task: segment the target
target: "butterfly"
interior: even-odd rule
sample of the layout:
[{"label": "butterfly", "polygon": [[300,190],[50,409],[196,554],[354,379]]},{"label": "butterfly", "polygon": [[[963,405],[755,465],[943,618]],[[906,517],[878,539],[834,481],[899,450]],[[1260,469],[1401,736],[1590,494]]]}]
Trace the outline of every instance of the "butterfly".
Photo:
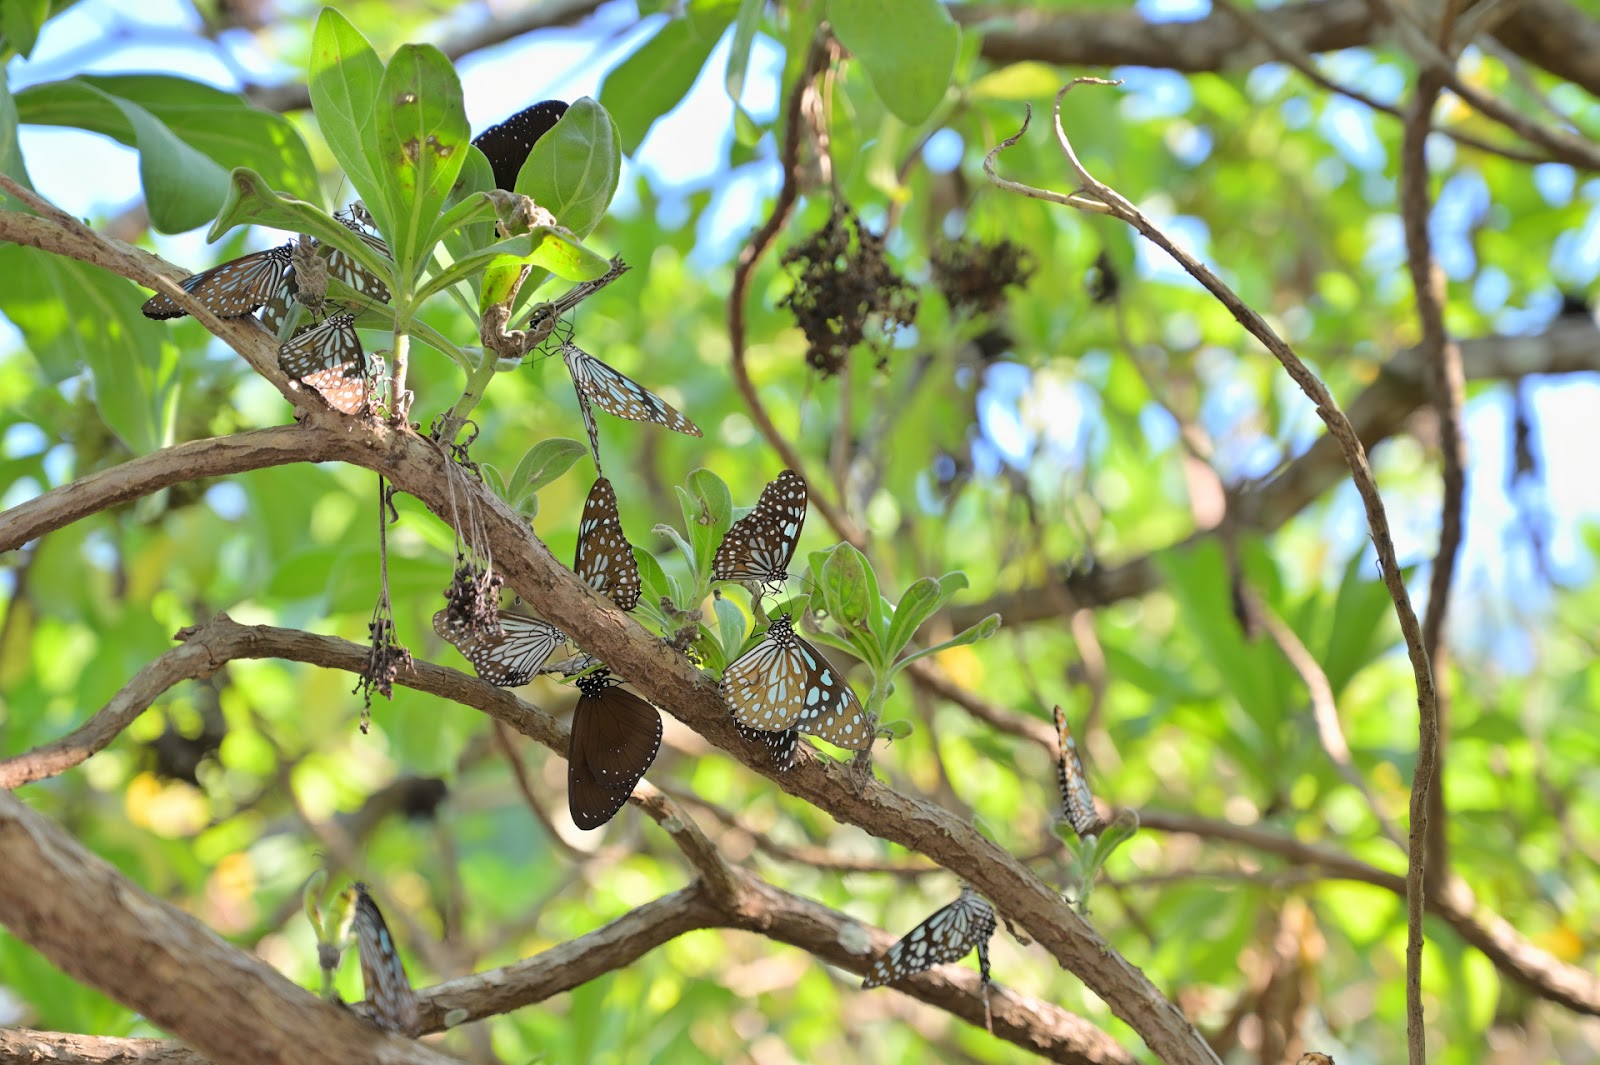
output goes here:
[{"label": "butterfly", "polygon": [[717,580],[754,581],[764,585],[782,584],[787,578],[787,567],[793,556],[807,511],[807,486],[802,477],[792,469],[785,469],[765,487],[756,506],[744,517],[733,523],[713,557],[712,576]]},{"label": "butterfly", "polygon": [[1096,834],[1102,829],[1102,823],[1099,816],[1063,712],[1057,705],[1053,710],[1059,738],[1058,766],[1058,781],[1062,797],[1064,813],[1075,832],[1081,838]]},{"label": "butterfly", "polygon": [[602,476],[595,482],[588,495],[580,521],[574,571],[594,590],[611,598],[621,610],[630,611],[638,604],[642,585],[637,561],[621,527],[615,492],[610,481]]},{"label": "butterfly", "polygon": [[[292,254],[294,246],[292,242],[274,248],[249,254],[193,275],[179,282],[179,286],[220,318],[236,318],[248,315],[263,305],[278,299],[286,299],[292,284]],[[142,304],[141,311],[147,318],[163,320],[185,316],[188,312],[182,309],[167,295],[157,294]]]},{"label": "butterfly", "polygon": [[814,647],[794,633],[792,616],[782,614],[771,621],[765,640],[730,663],[724,672],[719,688],[732,709],[736,723],[762,732],[775,732],[792,728],[819,736],[838,747],[860,751],[871,746],[873,736],[854,691]]},{"label": "butterfly", "polygon": [[958,900],[935,912],[875,960],[862,984],[864,988],[881,986],[927,970],[937,965],[958,961],[977,947],[982,984],[986,998],[990,979],[988,944],[996,928],[996,918],[992,907],[969,886],[964,885]]},{"label": "butterfly", "polygon": [[421,1025],[417,1001],[403,964],[382,914],[363,883],[357,881],[352,887],[355,897],[354,918],[353,922],[365,989],[372,1019],[380,1028],[413,1037],[420,1033]]},{"label": "butterfly", "polygon": [[492,167],[496,187],[509,192],[514,191],[517,176],[536,142],[554,127],[568,109],[566,102],[551,99],[539,102],[517,113],[506,120],[483,131],[471,141],[488,159]]},{"label": "butterfly", "polygon": [[279,363],[285,373],[310,385],[321,394],[330,407],[348,414],[358,414],[366,407],[370,397],[369,375],[372,371],[355,328],[353,314],[342,313],[331,316],[321,323],[303,330],[280,346]]},{"label": "butterfly", "polygon": [[600,467],[597,430],[590,406],[591,401],[605,412],[624,419],[661,424],[674,431],[698,437],[703,435],[699,427],[670,405],[626,376],[567,341],[561,345],[561,353],[572,377],[584,418],[597,471]]},{"label": "butterfly", "polygon": [[624,805],[636,785],[650,767],[659,750],[663,729],[659,713],[649,703],[615,686],[621,683],[603,669],[577,678],[580,695],[573,717],[568,757],[568,806],[574,822],[580,829],[593,830],[607,823]]},{"label": "butterfly", "polygon": [[735,728],[739,735],[749,741],[763,743],[767,748],[775,768],[781,771],[786,771],[794,767],[799,735],[798,729],[792,727],[778,731],[764,731],[746,726],[735,722]]},{"label": "butterfly", "polygon": [[502,687],[519,687],[529,682],[559,646],[566,642],[565,634],[548,622],[503,611],[499,612],[500,633],[467,636],[463,627],[450,623],[446,610],[439,610],[433,617],[434,630],[471,662],[479,677],[489,684]]},{"label": "butterfly", "polygon": [[[390,303],[391,295],[386,283],[352,256],[342,250],[330,247],[327,257],[329,273],[360,295],[379,303]],[[353,207],[334,212],[334,218],[354,233],[381,258],[389,258],[389,248],[381,238],[369,232],[362,220],[366,210],[357,213]]]}]

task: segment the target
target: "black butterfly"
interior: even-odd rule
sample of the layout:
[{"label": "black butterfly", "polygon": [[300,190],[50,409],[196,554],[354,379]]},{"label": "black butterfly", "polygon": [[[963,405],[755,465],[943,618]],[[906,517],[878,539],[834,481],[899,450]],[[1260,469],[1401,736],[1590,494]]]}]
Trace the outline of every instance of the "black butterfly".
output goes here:
[{"label": "black butterfly", "polygon": [[712,576],[717,580],[752,581],[765,585],[781,585],[787,578],[787,568],[793,556],[807,512],[807,486],[802,477],[792,469],[785,469],[765,487],[756,506],[744,517],[733,523],[713,557]]},{"label": "black butterfly", "polygon": [[1097,834],[1103,826],[1064,715],[1060,707],[1055,706],[1054,716],[1058,731],[1058,783],[1060,788],[1065,816],[1078,836],[1082,838]]},{"label": "black butterfly", "polygon": [[471,662],[480,678],[494,686],[517,687],[528,683],[566,638],[560,630],[544,621],[503,611],[499,612],[500,633],[468,636],[463,626],[451,625],[446,610],[439,610],[433,617],[434,630]]},{"label": "black butterfly", "polygon": [[535,143],[546,133],[551,130],[568,109],[566,102],[551,99],[537,103],[517,113],[506,120],[483,131],[471,141],[488,159],[493,170],[496,187],[509,192],[514,190],[516,180]]},{"label": "black butterfly", "polygon": [[394,942],[382,914],[363,883],[357,881],[352,888],[355,895],[354,924],[366,995],[372,1019],[379,1028],[413,1037],[420,1034],[421,1026],[417,1001]]},{"label": "black butterfly", "polygon": [[799,730],[793,727],[777,731],[764,731],[752,728],[736,722],[735,728],[739,735],[749,741],[763,743],[767,748],[775,768],[782,772],[792,768],[795,762],[799,736]]},{"label": "black butterfly", "polygon": [[720,690],[732,709],[735,723],[763,732],[777,732],[793,728],[810,733],[845,749],[862,750],[871,746],[873,736],[856,695],[843,678],[816,649],[794,632],[792,616],[782,615],[772,619],[765,640],[730,663],[721,679]]},{"label": "black butterfly", "polygon": [[580,521],[574,571],[594,590],[609,597],[624,611],[632,610],[638,604],[642,586],[639,569],[633,551],[622,530],[615,492],[610,481],[602,476],[594,484],[587,498]]},{"label": "black butterfly", "polygon": [[576,826],[589,831],[606,824],[624,805],[636,785],[650,767],[660,747],[663,728],[659,713],[648,703],[616,686],[620,682],[603,669],[579,678],[576,683],[581,693],[574,713],[568,757],[569,810]]},{"label": "black butterfly", "polygon": [[[177,284],[220,318],[244,317],[273,300],[286,299],[292,283],[293,242],[274,248],[249,254],[193,275]],[[141,310],[147,318],[165,320],[188,315],[171,298],[158,293],[143,304]]]},{"label": "black butterfly", "polygon": [[567,341],[561,345],[561,353],[572,377],[584,418],[597,471],[601,469],[598,445],[598,434],[590,406],[590,400],[607,413],[629,420],[661,424],[674,431],[698,437],[704,434],[695,424],[669,404],[621,373]]},{"label": "black butterfly", "polygon": [[985,997],[990,979],[988,944],[996,928],[996,918],[992,907],[969,886],[964,886],[956,901],[935,912],[875,960],[861,986],[868,988],[884,985],[927,970],[937,965],[958,961],[976,947]]},{"label": "black butterfly", "polygon": [[370,376],[373,371],[361,345],[352,314],[342,313],[330,317],[321,323],[303,330],[280,346],[279,364],[285,373],[310,385],[318,391],[330,406],[347,414],[357,414],[366,408],[370,398]]}]

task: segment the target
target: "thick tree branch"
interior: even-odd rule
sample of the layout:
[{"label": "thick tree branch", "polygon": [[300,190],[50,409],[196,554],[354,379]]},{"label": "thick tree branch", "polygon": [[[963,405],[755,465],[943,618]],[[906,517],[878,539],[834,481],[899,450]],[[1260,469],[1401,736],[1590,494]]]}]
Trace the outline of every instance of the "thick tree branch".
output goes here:
[{"label": "thick tree branch", "polygon": [[354,1015],[290,983],[269,965],[230,946],[190,916],[142,891],[48,820],[28,809],[12,792],[0,793],[0,921],[74,979],[114,995],[201,1053],[219,1062],[271,1065],[286,1061],[346,1065],[353,1061],[438,1065],[455,1060],[412,1040],[384,1033]]}]

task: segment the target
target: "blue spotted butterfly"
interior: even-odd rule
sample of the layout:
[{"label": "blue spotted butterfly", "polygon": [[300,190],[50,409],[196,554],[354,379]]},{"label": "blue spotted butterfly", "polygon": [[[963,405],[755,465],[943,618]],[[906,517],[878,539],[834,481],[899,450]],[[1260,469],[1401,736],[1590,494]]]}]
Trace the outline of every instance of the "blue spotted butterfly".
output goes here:
[{"label": "blue spotted butterfly", "polygon": [[792,728],[818,736],[837,746],[858,751],[870,748],[873,737],[860,702],[841,674],[810,644],[796,635],[791,615],[774,617],[762,642],[730,663],[720,681],[720,690],[731,708],[736,724],[763,732],[778,733]]}]

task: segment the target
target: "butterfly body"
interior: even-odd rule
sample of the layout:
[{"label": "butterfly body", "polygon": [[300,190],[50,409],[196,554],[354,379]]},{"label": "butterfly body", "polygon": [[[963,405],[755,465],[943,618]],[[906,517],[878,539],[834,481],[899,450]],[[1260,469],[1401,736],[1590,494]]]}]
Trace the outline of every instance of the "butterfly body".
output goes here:
[{"label": "butterfly body", "polygon": [[981,977],[986,991],[990,978],[988,944],[996,928],[996,918],[992,907],[969,886],[965,886],[957,900],[935,912],[875,960],[863,982],[863,988],[881,986],[927,970],[937,965],[958,961],[977,947]]},{"label": "butterfly body", "polygon": [[580,521],[574,571],[594,590],[611,598],[621,610],[628,611],[637,606],[642,588],[640,573],[633,551],[622,530],[614,488],[608,479],[601,477],[595,482],[588,495]]},{"label": "butterfly body", "polygon": [[[219,318],[236,318],[245,316],[274,300],[286,298],[292,284],[292,258],[294,246],[292,242],[268,250],[252,253],[195,274],[177,284]],[[158,293],[143,304],[141,310],[146,317],[157,320],[167,320],[189,314],[167,295]]]},{"label": "butterfly body", "polygon": [[434,630],[470,661],[480,678],[494,686],[517,687],[528,683],[566,638],[560,630],[544,621],[503,611],[499,613],[500,633],[469,636],[464,630],[450,623],[446,611],[440,610],[433,617]]},{"label": "butterfly body", "polygon": [[576,826],[591,831],[607,823],[622,807],[659,752],[663,729],[659,713],[649,703],[617,687],[620,682],[603,669],[577,679],[580,696],[573,717],[568,756],[569,810]]},{"label": "butterfly body", "polygon": [[753,581],[763,585],[780,585],[787,580],[787,571],[803,527],[807,508],[807,487],[803,478],[792,469],[786,469],[765,487],[758,502],[749,514],[733,523],[713,557],[712,576],[716,580]]},{"label": "butterfly body", "polygon": [[380,1028],[413,1037],[421,1032],[418,1004],[397,949],[382,914],[363,883],[358,882],[353,885],[355,900],[353,925],[356,937],[365,990],[373,1021]]},{"label": "butterfly body", "polygon": [[811,733],[845,749],[862,750],[871,746],[872,736],[860,703],[847,682],[817,650],[794,632],[792,616],[782,615],[773,619],[764,641],[733,661],[725,670],[719,686],[737,724],[762,732],[778,732],[792,728]]}]

